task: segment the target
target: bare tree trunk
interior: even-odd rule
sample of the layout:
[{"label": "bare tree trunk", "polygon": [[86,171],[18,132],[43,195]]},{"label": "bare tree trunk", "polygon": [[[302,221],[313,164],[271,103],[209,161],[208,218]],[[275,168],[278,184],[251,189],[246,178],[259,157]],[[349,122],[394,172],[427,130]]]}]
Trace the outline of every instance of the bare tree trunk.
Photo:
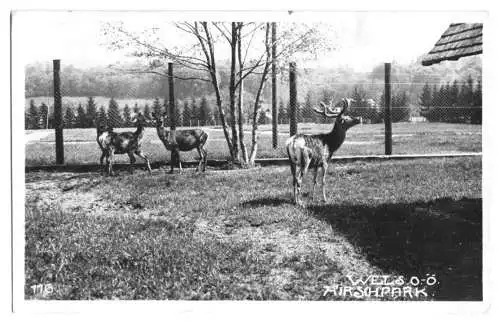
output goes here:
[{"label": "bare tree trunk", "polygon": [[[218,109],[221,122],[221,126],[227,143],[229,150],[233,147],[228,128],[225,119],[225,112],[222,103],[221,95],[217,77],[214,77],[214,79],[212,83],[215,91],[216,99],[216,104]],[[233,154],[232,150],[230,150],[231,158],[233,163],[235,161],[237,157],[233,156]]]},{"label": "bare tree trunk", "polygon": [[238,31],[238,37],[237,48],[238,56],[239,70],[238,74],[240,82],[238,86],[239,95],[238,100],[238,118],[239,136],[241,152],[241,160],[243,165],[246,166],[248,165],[248,155],[245,143],[244,142],[244,129],[243,106],[243,77],[242,79],[243,71],[243,67],[241,45],[241,29],[242,23],[239,23],[240,27]]},{"label": "bare tree trunk", "polygon": [[256,96],[254,104],[252,127],[251,153],[249,159],[249,165],[254,166],[258,148],[257,139],[258,120],[257,118],[259,106],[260,98],[265,83],[267,79],[267,76],[271,62],[271,54],[269,41],[269,37],[270,23],[266,23],[266,34],[265,38],[266,54],[266,62],[262,74],[258,90]]},{"label": "bare tree trunk", "polygon": [[244,142],[244,128],[243,107],[243,81],[242,81],[239,86],[238,110],[239,120],[238,122],[239,126],[239,136],[241,152],[242,161],[243,165],[247,166],[249,162],[248,154],[245,143]]},{"label": "bare tree trunk", "polygon": [[250,154],[249,161],[248,165],[252,167],[255,166],[255,161],[258,147],[257,142],[257,131],[256,133],[258,126],[257,120],[258,106],[258,102],[255,102],[254,106],[253,117],[252,127],[251,142],[251,149]]},{"label": "bare tree trunk", "polygon": [[[220,88],[217,76],[215,71],[211,71],[212,78],[212,84],[215,92],[216,98],[216,103],[219,113],[221,124],[222,129],[229,149],[233,148],[232,147],[232,142],[230,137],[229,132],[225,119],[226,114],[225,113],[222,103]],[[236,157],[234,157],[232,152],[230,149],[230,151],[232,162],[234,162]]]},{"label": "bare tree trunk", "polygon": [[227,144],[230,151],[231,159],[230,164],[234,163],[237,159],[237,157],[232,149],[233,145],[230,137],[228,128],[225,119],[225,113],[224,109],[222,105],[222,101],[219,83],[217,74],[214,49],[211,34],[208,29],[207,22],[200,22],[203,28],[205,33],[205,38],[200,35],[198,28],[198,25],[195,21],[194,26],[194,32],[199,41],[206,58],[209,72],[211,77],[211,81],[214,88],[215,93],[216,97],[216,104],[218,108],[222,127]]},{"label": "bare tree trunk", "polygon": [[278,127],[277,96],[277,91],[276,68],[276,22],[273,21],[271,31],[271,54],[272,58],[271,71],[272,93],[272,97],[271,101],[272,105],[272,135],[273,149],[276,149],[278,145]]},{"label": "bare tree trunk", "polygon": [[238,33],[238,27],[236,22],[231,22],[231,53],[230,74],[229,93],[230,107],[229,105],[230,113],[230,125],[232,133],[232,145],[231,149],[232,153],[231,155],[237,159],[238,157],[238,132],[236,126],[236,65],[236,61]]}]

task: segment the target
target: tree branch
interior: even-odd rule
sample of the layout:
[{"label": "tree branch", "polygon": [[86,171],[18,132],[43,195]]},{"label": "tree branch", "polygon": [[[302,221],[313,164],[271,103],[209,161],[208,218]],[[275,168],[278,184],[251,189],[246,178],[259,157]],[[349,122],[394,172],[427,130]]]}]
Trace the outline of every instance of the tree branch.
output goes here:
[{"label": "tree branch", "polygon": [[218,24],[217,22],[216,22],[211,23],[216,27],[224,38],[230,43],[231,43],[231,40],[227,33],[221,29],[221,28]]},{"label": "tree branch", "polygon": [[[134,54],[136,56],[145,56],[149,57],[152,55],[168,59],[174,62],[192,69],[196,69],[196,67],[204,69],[208,68],[207,64],[201,59],[195,57],[172,53],[166,48],[159,48],[153,45],[142,40],[137,36],[127,31],[120,27],[119,26],[116,30],[133,41],[140,46],[145,48],[152,53],[145,53],[136,51]],[[175,26],[178,27],[178,24]]]},{"label": "tree branch", "polygon": [[[130,69],[124,69],[112,68],[119,72],[127,74],[152,74],[159,75],[163,77],[168,77],[168,74],[157,71],[151,70]],[[205,82],[209,82],[212,80],[204,78],[200,77],[186,77],[178,76],[174,75],[173,78],[181,80],[197,80]]]}]

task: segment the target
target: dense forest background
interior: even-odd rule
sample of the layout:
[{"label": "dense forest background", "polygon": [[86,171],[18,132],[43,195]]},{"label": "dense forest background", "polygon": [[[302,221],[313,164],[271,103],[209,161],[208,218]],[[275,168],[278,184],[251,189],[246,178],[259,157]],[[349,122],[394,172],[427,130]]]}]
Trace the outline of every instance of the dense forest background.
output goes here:
[{"label": "dense forest background", "polygon": [[[393,62],[391,70],[393,121],[407,121],[415,117],[424,117],[430,121],[469,123],[481,123],[482,63],[480,55],[451,62],[445,62],[424,68],[418,61],[408,64]],[[130,113],[141,109],[153,117],[156,111],[164,109],[168,95],[167,79],[163,76],[143,73],[127,73],[132,66],[128,65],[100,66],[83,69],[71,65],[61,66],[61,83],[66,127],[92,127],[95,117],[105,118],[116,127],[129,126]],[[380,123],[382,116],[384,81],[384,65],[382,63],[368,72],[358,72],[347,66],[332,68],[310,66],[299,68],[298,82],[299,122],[327,122],[312,113],[311,107],[319,102],[346,96],[352,97],[357,100],[351,111],[352,115],[362,116],[367,123]],[[36,62],[25,67],[25,124],[26,128],[43,128],[52,126],[52,62]],[[175,93],[177,112],[176,120],[179,125],[213,125],[218,123],[218,113],[213,108],[214,96],[211,84],[200,80],[187,80],[175,79]],[[281,71],[278,77],[279,123],[288,123],[288,71]],[[249,121],[252,102],[258,87],[258,75],[248,77],[244,85],[244,108],[245,120]],[[264,90],[258,123],[270,123],[270,81]],[[229,62],[220,62],[221,89],[227,90],[229,78]],[[197,77],[192,72],[177,68],[174,73],[178,76]]]}]

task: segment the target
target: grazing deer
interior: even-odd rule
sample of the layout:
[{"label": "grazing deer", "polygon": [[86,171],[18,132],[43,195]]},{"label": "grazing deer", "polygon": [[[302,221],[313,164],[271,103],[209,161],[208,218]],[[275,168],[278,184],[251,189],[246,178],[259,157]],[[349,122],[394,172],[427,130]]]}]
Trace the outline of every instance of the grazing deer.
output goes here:
[{"label": "grazing deer", "polygon": [[297,134],[289,138],[286,143],[286,147],[289,158],[293,180],[294,192],[294,200],[295,204],[302,205],[300,198],[302,180],[310,165],[313,169],[314,175],[314,180],[312,192],[312,200],[314,200],[314,193],[317,182],[318,168],[322,169],[323,173],[321,182],[323,199],[326,203],[325,184],[325,180],[328,166],[328,162],[335,151],[341,146],[345,139],[347,130],[352,127],[360,123],[360,119],[342,115],[350,106],[353,100],[349,98],[343,98],[339,103],[332,108],[332,103],[327,107],[322,101],[320,105],[322,109],[314,107],[313,110],[317,113],[329,118],[336,118],[331,132],[327,133],[312,135]]},{"label": "grazing deer", "polygon": [[106,164],[108,175],[113,175],[112,166],[114,162],[114,154],[128,154],[130,159],[130,173],[133,174],[133,166],[136,160],[134,154],[142,158],[146,161],[149,173],[151,176],[151,169],[149,160],[141,150],[141,145],[144,132],[144,127],[148,121],[140,112],[131,121],[136,124],[137,128],[135,132],[126,132],[116,133],[101,122],[97,121],[97,142],[102,151],[100,162],[101,169],[104,171],[103,166],[103,159],[106,158]]},{"label": "grazing deer", "polygon": [[207,151],[204,147],[208,138],[208,134],[204,131],[200,129],[180,130],[175,130],[175,138],[176,144],[173,144],[173,140],[170,131],[166,130],[164,126],[164,120],[166,113],[163,113],[163,115],[155,116],[157,133],[160,139],[164,145],[167,151],[171,151],[170,167],[171,165],[170,173],[173,173],[175,162],[178,166],[181,173],[182,172],[182,168],[179,151],[190,151],[196,148],[200,157],[200,161],[196,171],[205,171],[207,160]]}]

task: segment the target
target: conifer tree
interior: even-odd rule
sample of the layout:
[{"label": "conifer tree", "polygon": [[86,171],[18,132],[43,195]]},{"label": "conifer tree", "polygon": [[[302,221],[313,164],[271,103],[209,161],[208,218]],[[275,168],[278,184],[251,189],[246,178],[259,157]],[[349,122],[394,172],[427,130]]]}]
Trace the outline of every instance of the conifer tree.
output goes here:
[{"label": "conifer tree", "polygon": [[77,114],[75,123],[75,127],[78,128],[85,128],[86,126],[86,117],[87,115],[84,106],[80,103],[78,106],[77,110]]},{"label": "conifer tree", "polygon": [[176,104],[174,108],[175,116],[175,125],[178,126],[184,125],[184,108],[180,105]]},{"label": "conifer tree", "polygon": [[66,111],[64,117],[64,127],[67,128],[72,128],[75,126],[76,122],[76,116],[75,114],[72,106],[67,106]]},{"label": "conifer tree", "polygon": [[131,123],[132,117],[131,110],[127,103],[124,107],[123,110],[123,123],[124,127],[131,127],[132,125],[132,121]]},{"label": "conifer tree", "polygon": [[86,128],[90,128],[95,127],[95,123],[94,122],[96,118],[97,114],[97,106],[92,96],[91,95],[88,99],[87,104],[87,109],[85,122],[85,126]]},{"label": "conifer tree", "polygon": [[475,89],[473,95],[473,112],[471,118],[471,123],[476,124],[481,124],[482,122],[482,82],[480,77],[477,81]]},{"label": "conifer tree", "polygon": [[472,107],[473,103],[474,84],[472,77],[469,75],[466,82],[462,84],[461,89],[460,87],[458,106],[465,108],[469,108]]},{"label": "conifer tree", "polygon": [[265,109],[263,108],[261,104],[259,106],[259,112],[257,116],[257,123],[260,124],[266,124],[267,122],[267,118]]},{"label": "conifer tree", "polygon": [[39,128],[39,124],[40,116],[38,107],[35,104],[35,103],[33,99],[30,101],[30,105],[28,113],[28,129],[37,129]]},{"label": "conifer tree", "polygon": [[108,122],[108,115],[104,106],[105,105],[101,105],[97,114],[97,119],[101,125],[107,125],[108,127],[110,126]]},{"label": "conifer tree", "polygon": [[108,118],[109,126],[113,128],[118,128],[123,126],[123,121],[119,108],[118,103],[112,98],[111,98],[108,105]]},{"label": "conifer tree", "polygon": [[206,97],[204,95],[201,99],[200,106],[200,112],[202,112],[204,119],[204,124],[202,125],[212,125],[213,123],[213,114],[212,109]]},{"label": "conifer tree", "polygon": [[419,105],[421,105],[425,110],[429,110],[432,104],[432,93],[430,85],[427,83],[425,83],[424,88],[423,86],[422,92],[419,96]]},{"label": "conifer tree", "polygon": [[38,128],[40,128],[44,129],[48,128],[49,110],[48,106],[44,103],[43,102],[39,108],[39,117]]},{"label": "conifer tree", "polygon": [[146,103],[144,107],[144,111],[143,113],[145,118],[150,120],[152,119],[151,110],[151,109],[147,103]]},{"label": "conifer tree", "polygon": [[203,99],[201,100],[199,107],[195,102],[195,107],[197,107],[200,123],[200,125],[205,126],[207,123],[207,117],[206,113],[207,113],[205,105],[206,105],[206,101],[204,104]]},{"label": "conifer tree", "polygon": [[314,118],[313,114],[314,114],[312,109],[314,105],[313,100],[313,95],[312,91],[309,90],[306,94],[305,100],[301,114],[301,118],[306,122],[312,122],[313,118]]},{"label": "conifer tree", "polygon": [[287,124],[288,122],[288,112],[282,99],[280,99],[278,107],[278,123],[283,124]]},{"label": "conifer tree", "polygon": [[24,116],[24,126],[25,130],[26,130],[30,129],[29,120],[29,111],[25,111]]},{"label": "conifer tree", "polygon": [[192,107],[187,99],[183,101],[183,112],[186,126],[190,126],[194,123],[195,123],[193,114]]},{"label": "conifer tree", "polygon": [[395,94],[392,100],[393,102],[392,104],[394,108],[391,112],[391,117],[393,122],[409,121],[410,116],[409,99],[407,92],[402,90]]},{"label": "conifer tree", "polygon": [[460,90],[459,88],[458,81],[456,80],[454,80],[450,88],[450,94],[449,92],[450,102],[450,106],[457,106],[459,99],[459,94]]},{"label": "conifer tree", "polygon": [[190,103],[192,112],[196,125],[201,125],[202,123],[202,117],[200,113],[200,110],[194,98],[192,97],[191,96]]},{"label": "conifer tree", "polygon": [[158,97],[156,97],[153,102],[152,111],[152,115],[154,118],[161,117],[163,112],[162,106]]}]

